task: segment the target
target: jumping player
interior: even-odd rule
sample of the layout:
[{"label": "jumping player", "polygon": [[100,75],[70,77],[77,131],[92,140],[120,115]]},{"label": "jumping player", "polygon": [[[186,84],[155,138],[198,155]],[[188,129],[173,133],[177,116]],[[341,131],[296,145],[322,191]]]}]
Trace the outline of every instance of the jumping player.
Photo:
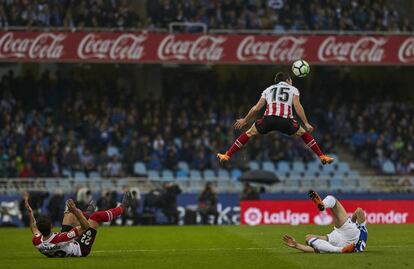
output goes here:
[{"label": "jumping player", "polygon": [[36,221],[33,215],[33,211],[28,202],[28,195],[25,196],[25,205],[30,217],[30,227],[33,234],[32,243],[41,253],[49,257],[83,257],[88,256],[92,248],[97,232],[100,223],[104,222],[108,222],[121,215],[124,211],[132,203],[132,196],[130,192],[125,192],[121,206],[104,211],[93,212],[87,220],[85,216],[85,212],[80,211],[76,206],[73,200],[70,199],[66,202],[67,208],[64,215],[61,232],[57,233],[53,233],[51,220],[46,216],[39,216]]},{"label": "jumping player", "polygon": [[[234,125],[234,129],[241,129],[252,120],[267,103],[267,107],[263,117],[252,125],[248,131],[240,135],[226,153],[222,154],[218,153],[217,156],[222,163],[228,161],[232,155],[245,145],[251,138],[257,135],[263,135],[273,131],[278,131],[291,136],[292,135],[301,137],[304,142],[319,158],[323,165],[328,164],[333,162],[333,158],[323,154],[313,136],[310,134],[314,128],[309,123],[299,99],[299,92],[297,88],[292,85],[292,81],[289,75],[280,71],[275,77],[275,84],[265,89],[256,105],[252,107],[245,117],[236,121]],[[297,121],[293,118],[293,106],[297,114],[304,124],[304,128],[299,125]]]},{"label": "jumping player", "polygon": [[351,218],[349,218],[346,211],[340,202],[334,196],[328,195],[323,201],[320,197],[314,190],[309,191],[309,196],[321,211],[325,210],[325,208],[330,208],[333,216],[334,224],[334,231],[326,235],[314,235],[308,234],[305,238],[307,245],[297,243],[293,237],[289,235],[285,235],[283,238],[285,245],[299,250],[304,252],[317,253],[345,253],[360,252],[364,251],[367,243],[368,233],[366,226],[365,213],[361,208],[356,209]]}]

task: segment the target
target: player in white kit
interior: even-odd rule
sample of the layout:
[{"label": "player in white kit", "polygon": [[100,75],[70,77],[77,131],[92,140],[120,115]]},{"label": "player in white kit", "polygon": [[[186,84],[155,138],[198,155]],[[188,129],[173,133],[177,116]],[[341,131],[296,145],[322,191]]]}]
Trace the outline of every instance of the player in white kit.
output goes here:
[{"label": "player in white kit", "polygon": [[130,192],[126,192],[120,206],[104,211],[91,212],[89,219],[85,218],[86,213],[79,210],[71,198],[66,202],[67,208],[63,219],[61,232],[55,233],[52,232],[52,224],[50,218],[46,216],[40,216],[35,219],[28,200],[29,198],[27,192],[24,197],[25,201],[25,206],[28,212],[30,220],[30,227],[33,234],[32,243],[43,255],[50,257],[83,257],[88,256],[92,248],[97,232],[100,223],[112,221],[116,217],[121,215],[124,211],[132,203],[132,196]]},{"label": "player in white kit", "polygon": [[326,235],[314,235],[308,234],[305,238],[307,245],[299,243],[290,235],[286,235],[282,238],[285,244],[286,245],[304,252],[317,253],[341,253],[364,252],[368,238],[368,232],[366,225],[365,212],[360,208],[356,209],[351,218],[349,218],[347,212],[339,201],[333,196],[329,195],[322,200],[314,190],[309,191],[309,196],[318,207],[320,211],[330,208],[333,216],[334,226],[334,230],[330,233]]},{"label": "player in white kit", "polygon": [[[222,163],[228,161],[232,155],[245,145],[249,139],[259,134],[263,135],[273,131],[278,131],[288,135],[293,135],[301,138],[304,142],[319,158],[322,164],[328,164],[333,162],[333,158],[323,154],[313,136],[310,134],[314,128],[308,121],[299,99],[300,94],[298,89],[292,85],[292,81],[289,75],[285,73],[280,72],[275,75],[275,84],[270,86],[264,90],[257,104],[253,106],[245,117],[236,121],[234,125],[234,129],[241,129],[250,122],[265,105],[268,105],[263,117],[252,125],[249,130],[239,136],[225,154],[218,153],[217,156]],[[293,116],[293,108],[300,119],[302,120],[304,127],[300,126]]]}]

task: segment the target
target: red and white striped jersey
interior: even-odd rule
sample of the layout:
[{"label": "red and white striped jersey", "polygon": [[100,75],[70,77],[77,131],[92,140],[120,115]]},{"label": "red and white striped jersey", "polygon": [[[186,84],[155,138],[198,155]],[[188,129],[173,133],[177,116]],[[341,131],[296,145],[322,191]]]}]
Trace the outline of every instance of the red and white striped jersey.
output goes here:
[{"label": "red and white striped jersey", "polygon": [[80,247],[79,243],[74,240],[79,236],[78,232],[79,231],[75,228],[68,232],[57,233],[53,233],[46,241],[41,234],[35,234],[32,240],[33,245],[43,254],[49,257],[57,257],[78,256],[82,256]]},{"label": "red and white striped jersey", "polygon": [[293,97],[295,95],[300,96],[299,90],[295,87],[285,82],[281,82],[270,86],[263,91],[261,97],[266,99],[267,107],[264,116],[269,116],[273,115],[285,118],[293,118],[293,113],[292,109]]}]

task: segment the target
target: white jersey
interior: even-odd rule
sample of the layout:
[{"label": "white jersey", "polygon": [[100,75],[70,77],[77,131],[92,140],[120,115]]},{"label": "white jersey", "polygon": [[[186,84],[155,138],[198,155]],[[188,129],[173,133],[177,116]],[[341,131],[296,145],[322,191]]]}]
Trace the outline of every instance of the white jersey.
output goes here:
[{"label": "white jersey", "polygon": [[82,255],[79,243],[74,240],[78,236],[76,228],[71,230],[72,231],[61,233],[54,233],[46,240],[44,240],[42,235],[39,234],[35,234],[32,240],[34,246],[43,254],[49,257],[63,257],[74,256],[78,257]]},{"label": "white jersey", "polygon": [[272,85],[265,89],[262,93],[261,97],[265,99],[267,103],[267,107],[264,116],[277,116],[285,118],[293,118],[292,106],[293,100],[293,95],[300,96],[299,90],[295,87],[285,82],[279,82],[278,84]]}]

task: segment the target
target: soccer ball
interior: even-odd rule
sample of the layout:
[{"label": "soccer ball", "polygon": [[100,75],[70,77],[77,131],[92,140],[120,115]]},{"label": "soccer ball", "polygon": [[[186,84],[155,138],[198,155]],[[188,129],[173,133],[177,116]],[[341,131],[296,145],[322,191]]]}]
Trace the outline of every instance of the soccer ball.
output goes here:
[{"label": "soccer ball", "polygon": [[309,74],[310,70],[310,67],[308,63],[304,60],[298,60],[294,62],[292,66],[292,71],[294,75],[300,77],[304,77]]}]

